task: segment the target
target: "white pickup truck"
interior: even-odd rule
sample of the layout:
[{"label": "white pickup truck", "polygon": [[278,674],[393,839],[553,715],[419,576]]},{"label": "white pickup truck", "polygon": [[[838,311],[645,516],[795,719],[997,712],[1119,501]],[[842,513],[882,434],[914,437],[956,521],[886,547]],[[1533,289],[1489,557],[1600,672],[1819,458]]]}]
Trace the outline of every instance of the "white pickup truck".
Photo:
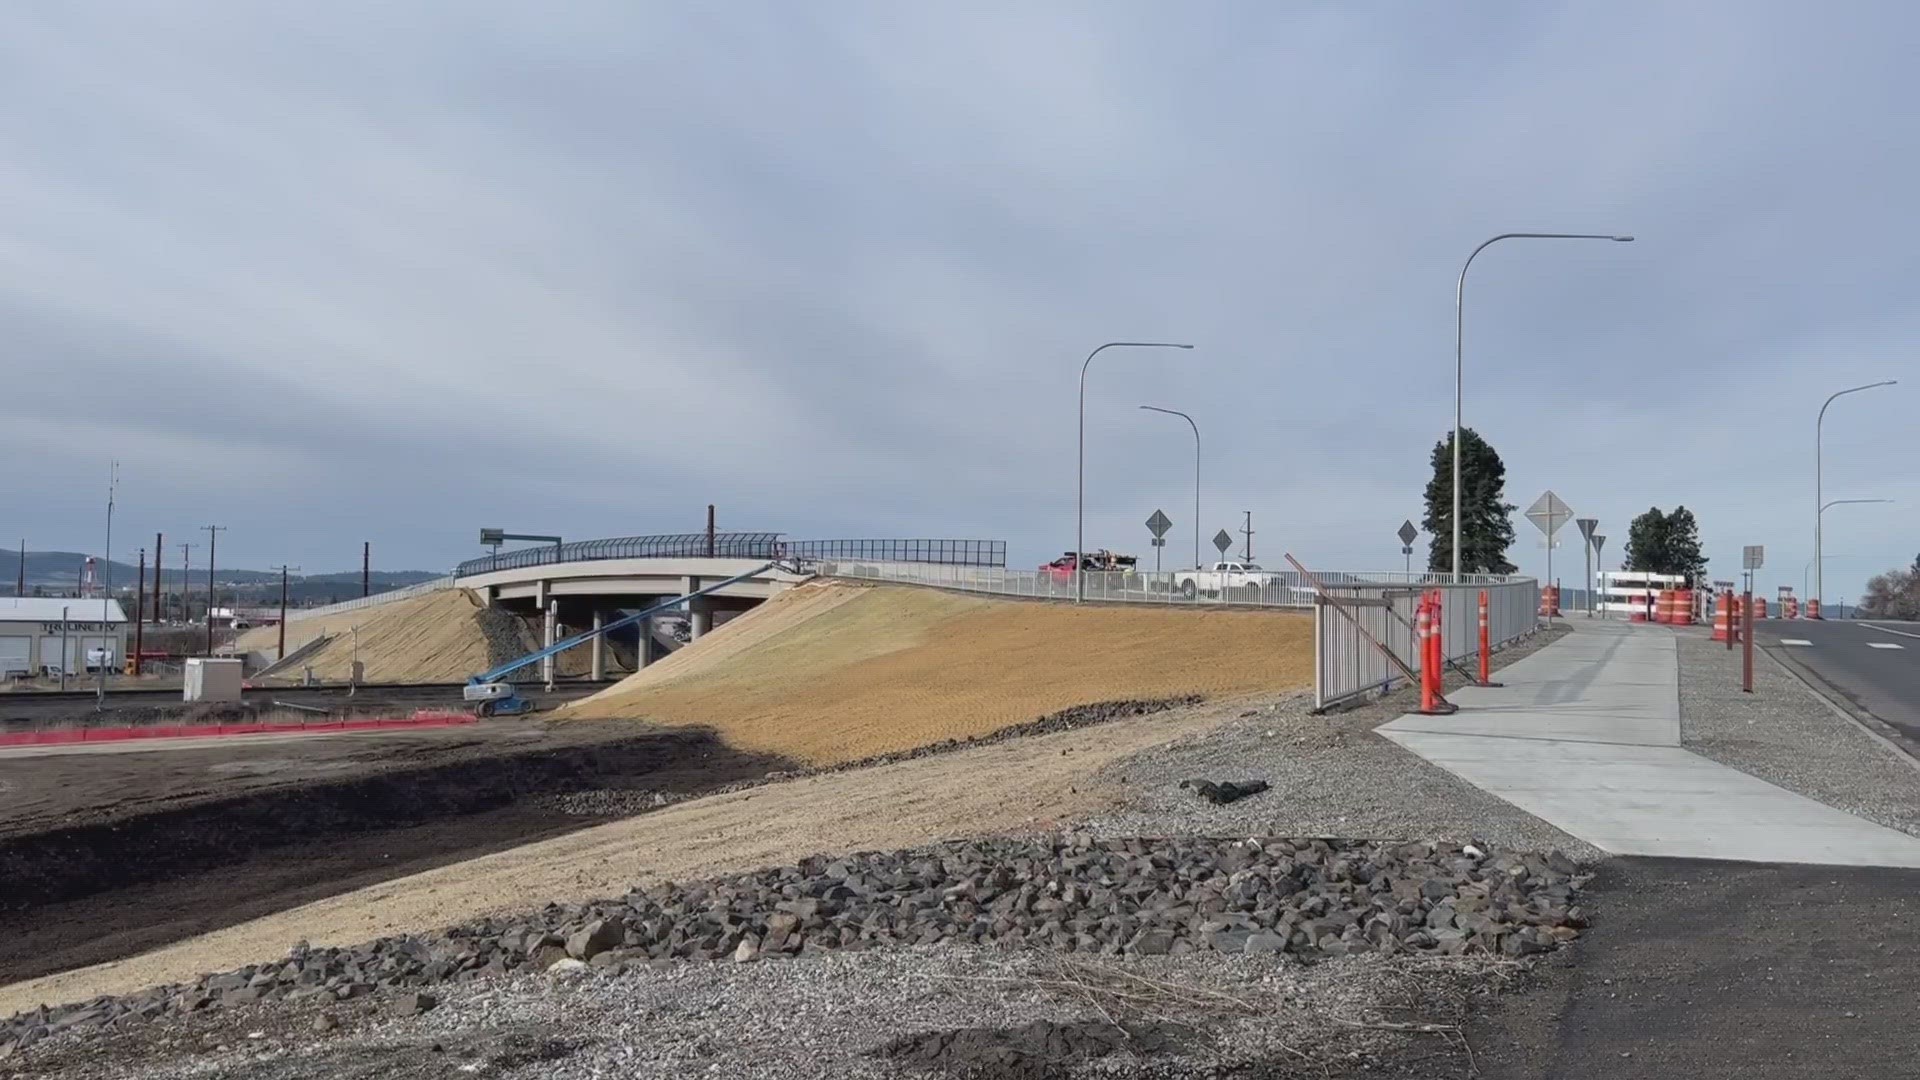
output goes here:
[{"label": "white pickup truck", "polygon": [[1218,596],[1224,592],[1228,595],[1255,595],[1271,588],[1279,588],[1284,579],[1280,573],[1263,569],[1258,563],[1236,561],[1220,561],[1208,569],[1174,572],[1172,585],[1175,591],[1184,598],[1192,599],[1199,595]]}]

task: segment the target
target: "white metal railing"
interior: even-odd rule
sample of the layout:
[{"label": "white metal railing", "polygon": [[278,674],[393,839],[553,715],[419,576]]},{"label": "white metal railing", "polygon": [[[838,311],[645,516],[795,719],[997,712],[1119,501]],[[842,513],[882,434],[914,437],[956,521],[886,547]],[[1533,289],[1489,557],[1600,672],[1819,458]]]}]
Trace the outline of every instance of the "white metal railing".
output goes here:
[{"label": "white metal railing", "polygon": [[[1263,570],[1251,573],[1177,570],[1173,571],[1086,572],[1084,597],[1089,601],[1143,603],[1221,607],[1246,606],[1309,609],[1315,605],[1315,589],[1300,573],[1290,570]],[[1072,574],[1010,568],[855,561],[822,561],[814,565],[823,576],[923,585],[1012,597],[1070,600],[1076,595]],[[1315,572],[1314,577],[1325,586],[1427,586],[1447,580],[1449,575],[1384,570],[1380,572]],[[1477,587],[1521,580],[1497,575],[1463,575],[1463,584]]]},{"label": "white metal railing", "polygon": [[[1419,664],[1413,627],[1420,594],[1437,588],[1442,593],[1442,642],[1448,657],[1469,663],[1478,650],[1478,601],[1482,590],[1488,595],[1490,645],[1500,647],[1536,630],[1540,588],[1534,578],[1502,575],[1465,575],[1456,583],[1450,575],[1421,572],[1314,572],[1314,578],[1327,592],[1324,598],[1299,572],[1289,571],[1262,571],[1257,580],[1222,590],[1202,587],[1222,583],[1218,575],[1188,571],[1087,573],[1084,596],[1090,601],[1218,608],[1247,607],[1311,610],[1315,613],[1315,708],[1322,708],[1405,681],[1398,668],[1379,651],[1383,646],[1416,672]],[[820,562],[815,569],[824,576],[919,585],[1012,597],[1072,601],[1075,591],[1072,575],[1038,570],[874,562]],[[1352,618],[1334,609],[1334,601],[1356,601],[1343,606]]]},{"label": "white metal railing", "polygon": [[450,575],[399,588],[320,607],[296,609],[288,609],[287,622],[291,623],[306,619],[390,603],[425,594],[455,587],[455,578]]},{"label": "white metal railing", "polygon": [[[1419,660],[1414,628],[1419,599],[1424,592],[1437,589],[1441,594],[1442,645],[1448,658],[1470,665],[1477,663],[1479,595],[1484,591],[1488,598],[1490,646],[1497,649],[1538,629],[1539,587],[1535,578],[1497,577],[1478,582],[1371,585],[1327,582],[1329,596],[1316,605],[1315,708],[1321,709],[1375,690],[1383,692],[1405,681],[1403,673],[1379,651],[1386,647],[1407,667],[1418,672]],[[1340,610],[1335,610],[1335,601],[1353,601]]]}]

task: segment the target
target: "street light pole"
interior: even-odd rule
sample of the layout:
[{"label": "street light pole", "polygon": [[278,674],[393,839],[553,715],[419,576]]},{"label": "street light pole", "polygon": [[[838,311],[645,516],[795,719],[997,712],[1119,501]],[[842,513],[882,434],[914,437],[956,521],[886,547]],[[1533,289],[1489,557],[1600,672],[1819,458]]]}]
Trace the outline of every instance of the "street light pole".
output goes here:
[{"label": "street light pole", "polygon": [[1822,456],[1822,441],[1824,416],[1827,409],[1838,397],[1879,387],[1897,385],[1897,380],[1882,381],[1844,389],[1829,396],[1823,404],[1816,421],[1816,522],[1814,568],[1814,592],[1812,598],[1823,601],[1823,567],[1821,562],[1822,538],[1821,518],[1825,508],[1821,501],[1823,497]]},{"label": "street light pole", "polygon": [[1462,572],[1461,538],[1462,488],[1461,476],[1462,460],[1461,442],[1463,386],[1464,288],[1467,272],[1480,252],[1498,241],[1516,238],[1602,240],[1617,242],[1631,242],[1635,238],[1630,235],[1514,232],[1499,234],[1481,243],[1468,257],[1459,276],[1456,294],[1456,376],[1452,458],[1452,572],[1456,583]]},{"label": "street light pole", "polygon": [[1177,416],[1187,421],[1192,428],[1195,440],[1195,452],[1194,519],[1193,525],[1194,535],[1194,565],[1197,570],[1200,566],[1200,533],[1201,445],[1197,424],[1188,414],[1175,410],[1141,404],[1140,409]]},{"label": "street light pole", "polygon": [[1075,574],[1075,602],[1084,600],[1084,471],[1085,415],[1084,401],[1087,370],[1095,356],[1106,349],[1116,347],[1165,348],[1192,349],[1190,344],[1155,342],[1108,342],[1094,349],[1083,362],[1079,383],[1078,460],[1077,476]]},{"label": "street light pole", "polygon": [[[1810,597],[1821,601],[1820,607],[1824,610],[1824,600],[1820,594],[1823,587],[1823,569],[1824,557],[1819,548],[1824,511],[1833,505],[1872,503],[1890,503],[1894,500],[1881,498],[1831,500],[1819,506],[1816,516],[1816,552],[1810,564],[1814,573],[1814,587]],[[1805,583],[1803,573],[1803,591]]]}]

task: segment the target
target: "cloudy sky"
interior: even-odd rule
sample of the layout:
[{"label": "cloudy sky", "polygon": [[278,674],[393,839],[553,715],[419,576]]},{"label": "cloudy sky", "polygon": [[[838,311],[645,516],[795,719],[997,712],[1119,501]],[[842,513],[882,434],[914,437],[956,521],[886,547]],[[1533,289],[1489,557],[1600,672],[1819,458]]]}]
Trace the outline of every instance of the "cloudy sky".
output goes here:
[{"label": "cloudy sky", "polygon": [[[1919,18],[1905,5],[1650,4],[1300,5],[1274,4],[457,3],[67,3],[12,6],[0,42],[0,357],[8,399],[0,437],[0,534],[36,547],[99,550],[107,458],[123,462],[114,554],[217,521],[223,564],[347,568],[369,538],[381,567],[438,568],[473,554],[480,525],[589,537],[694,529],[714,501],[723,526],[814,536],[1004,537],[1024,565],[1073,546],[1075,383],[1086,351],[1115,338],[1193,342],[1193,352],[1106,351],[1087,389],[1088,543],[1148,553],[1141,521],[1158,506],[1176,520],[1174,556],[1191,557],[1191,433],[1139,403],[1190,411],[1204,433],[1204,532],[1254,519],[1256,555],[1352,569],[1399,565],[1396,526],[1419,515],[1429,449],[1451,423],[1455,274],[1476,243],[1501,231],[1633,232],[1636,244],[1508,241],[1476,261],[1466,297],[1466,415],[1508,462],[1510,500],[1524,507],[1549,486],[1622,546],[1629,516],[1650,505],[1694,507],[1717,575],[1733,576],[1742,543],[1768,545],[1768,584],[1800,581],[1812,547],[1814,414],[1829,391],[1887,377],[1905,385],[1842,399],[1826,424],[1826,496],[1896,499],[1829,511],[1829,600],[1920,551],[1920,443],[1913,438],[1919,333]],[[1547,552],[1523,520],[1514,561],[1540,572]]]}]

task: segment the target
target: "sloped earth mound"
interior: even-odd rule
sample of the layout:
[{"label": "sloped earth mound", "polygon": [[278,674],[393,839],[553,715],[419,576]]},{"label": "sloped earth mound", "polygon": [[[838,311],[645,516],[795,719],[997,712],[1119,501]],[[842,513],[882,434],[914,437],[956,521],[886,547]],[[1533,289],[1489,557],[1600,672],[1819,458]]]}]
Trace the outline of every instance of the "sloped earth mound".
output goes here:
[{"label": "sloped earth mound", "polygon": [[[511,919],[487,918],[432,935],[386,938],[350,948],[295,948],[284,958],[136,994],[17,1014],[0,1026],[0,1054],[71,1052],[88,1033],[273,1002],[336,1004],[381,995],[413,1014],[438,1004],[423,992],[564,969],[640,972],[683,961],[775,961],[895,946],[953,946],[1101,958],[1290,956],[1309,961],[1353,955],[1514,958],[1545,952],[1576,938],[1587,920],[1575,894],[1585,875],[1558,854],[1483,854],[1451,845],[1274,838],[1228,841],[1201,838],[1101,840],[1079,833],[1043,838],[964,841],[919,849],[815,859],[755,873],[636,889],[624,898],[583,905],[555,905]],[[1084,971],[1055,980],[1093,997],[1165,994],[1164,988],[1097,989]]]},{"label": "sloped earth mound", "polygon": [[1289,612],[1184,610],[1142,605],[1084,606],[994,599],[913,588],[828,582],[791,589],[667,659],[559,713],[562,718],[622,718],[708,726],[739,749],[788,757],[815,767],[911,751],[924,745],[973,739],[1062,710],[1119,699],[1221,698],[1302,688],[1311,683],[1311,617]]},{"label": "sloped earth mound", "polygon": [[[308,667],[321,682],[348,682],[354,660],[362,662],[364,684],[455,683],[538,648],[539,635],[530,620],[501,609],[484,607],[475,593],[454,587],[393,602],[289,623],[286,630],[289,654],[321,636],[330,640],[292,665],[265,677],[267,683],[291,685],[302,679]],[[250,628],[235,641],[237,652],[276,652],[279,627]],[[559,675],[584,675],[590,663],[584,648],[562,653],[556,660]]]}]

